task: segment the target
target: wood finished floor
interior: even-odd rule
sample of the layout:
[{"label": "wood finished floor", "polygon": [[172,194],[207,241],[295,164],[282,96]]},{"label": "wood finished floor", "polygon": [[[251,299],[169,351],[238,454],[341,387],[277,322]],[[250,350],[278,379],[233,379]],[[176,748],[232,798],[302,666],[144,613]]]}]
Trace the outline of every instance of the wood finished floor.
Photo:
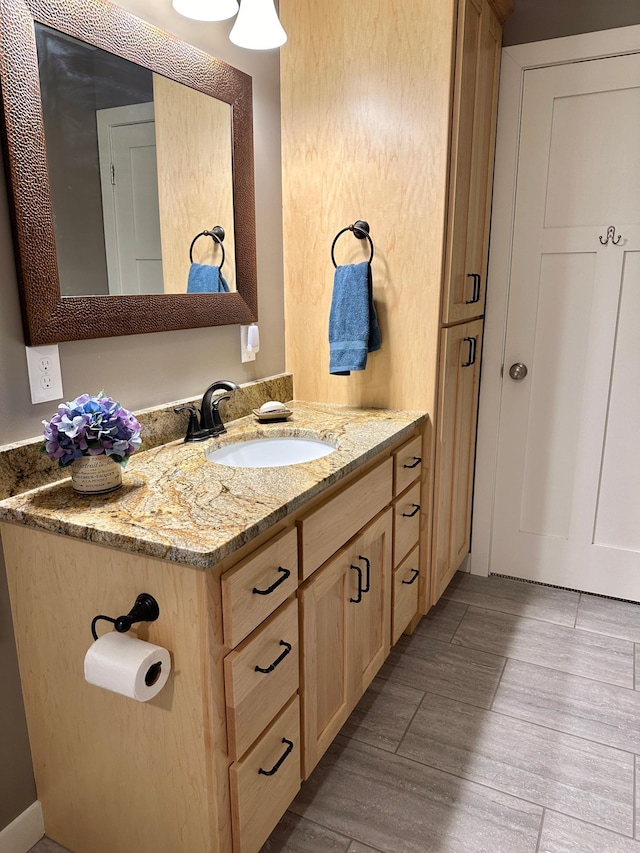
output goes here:
[{"label": "wood finished floor", "polygon": [[[458,573],[438,605],[424,618],[412,637],[402,637],[367,693],[266,844],[263,853],[640,853],[640,606],[493,577],[481,578]],[[66,853],[63,848],[44,838],[30,853]]]}]

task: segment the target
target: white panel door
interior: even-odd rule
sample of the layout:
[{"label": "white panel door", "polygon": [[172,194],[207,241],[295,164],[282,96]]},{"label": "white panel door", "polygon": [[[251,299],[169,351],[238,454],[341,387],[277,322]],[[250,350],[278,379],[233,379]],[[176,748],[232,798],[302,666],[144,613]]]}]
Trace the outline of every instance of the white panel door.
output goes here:
[{"label": "white panel door", "polygon": [[[640,87],[640,59],[637,54],[530,70],[525,75],[503,384],[491,559],[491,572],[640,601],[640,349]],[[512,380],[508,369],[515,363],[524,363],[529,371],[524,379]]]}]

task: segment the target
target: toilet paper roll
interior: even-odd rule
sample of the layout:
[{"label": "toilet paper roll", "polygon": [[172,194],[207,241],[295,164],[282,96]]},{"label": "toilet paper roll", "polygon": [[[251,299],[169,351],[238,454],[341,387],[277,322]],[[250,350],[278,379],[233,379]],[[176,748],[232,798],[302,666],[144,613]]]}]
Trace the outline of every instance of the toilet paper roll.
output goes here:
[{"label": "toilet paper roll", "polygon": [[85,679],[89,683],[137,700],[142,702],[153,698],[162,690],[170,674],[171,664],[170,653],[164,648],[124,634],[112,632],[99,637],[90,647],[85,655],[84,666]]}]

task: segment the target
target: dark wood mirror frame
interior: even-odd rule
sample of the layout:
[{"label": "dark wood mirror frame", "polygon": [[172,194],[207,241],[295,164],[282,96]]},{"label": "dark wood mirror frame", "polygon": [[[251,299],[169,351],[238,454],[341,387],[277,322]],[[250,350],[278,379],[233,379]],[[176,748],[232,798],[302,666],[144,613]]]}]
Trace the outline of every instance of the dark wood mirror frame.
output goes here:
[{"label": "dark wood mirror frame", "polygon": [[[253,322],[257,321],[257,286],[251,77],[162,31],[104,0],[0,0],[0,81],[2,97],[3,142],[16,255],[25,341],[30,346],[84,339]],[[61,297],[47,162],[34,27],[35,21],[119,56],[231,105],[234,214],[237,290],[233,293],[117,296]]]}]

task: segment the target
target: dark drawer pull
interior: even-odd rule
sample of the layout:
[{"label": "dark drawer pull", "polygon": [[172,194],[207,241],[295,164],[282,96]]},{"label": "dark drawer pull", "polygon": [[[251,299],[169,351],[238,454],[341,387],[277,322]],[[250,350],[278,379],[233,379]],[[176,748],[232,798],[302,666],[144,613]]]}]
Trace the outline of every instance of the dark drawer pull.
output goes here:
[{"label": "dark drawer pull", "polygon": [[358,559],[365,562],[366,572],[366,580],[365,585],[362,589],[362,593],[368,593],[370,590],[370,572],[371,564],[369,559],[359,555]]},{"label": "dark drawer pull", "polygon": [[463,367],[467,367],[471,366],[475,363],[476,359],[477,345],[477,337],[466,337],[462,340],[468,343],[469,347],[469,351],[467,360],[460,365]]},{"label": "dark drawer pull", "polygon": [[351,565],[350,568],[358,573],[358,587],[357,598],[351,598],[348,600],[352,603],[360,603],[362,600],[363,587],[362,586],[362,579],[363,575],[362,570],[359,566]]},{"label": "dark drawer pull", "polygon": [[416,568],[412,569],[413,575],[410,580],[403,580],[402,583],[408,585],[414,584],[415,580],[419,577],[420,571]]},{"label": "dark drawer pull", "polygon": [[417,504],[412,504],[413,508],[413,510],[409,513],[402,512],[402,516],[408,518],[414,517],[420,510],[421,506]]},{"label": "dark drawer pull", "polygon": [[466,276],[473,278],[473,294],[471,300],[466,300],[466,304],[473,304],[479,302],[480,298],[481,290],[481,276],[478,274],[471,273]]},{"label": "dark drawer pull", "polygon": [[294,748],[294,743],[286,738],[282,738],[282,743],[286,744],[287,746],[286,750],[276,763],[270,770],[265,770],[259,767],[258,773],[267,776],[273,776],[278,770],[282,764]]},{"label": "dark drawer pull", "polygon": [[275,581],[271,586],[264,590],[259,589],[256,587],[253,588],[252,593],[260,595],[267,595],[271,593],[287,579],[291,575],[291,571],[287,569],[282,567],[278,567],[278,572],[282,573],[282,576]]},{"label": "dark drawer pull", "polygon": [[275,661],[270,665],[266,669],[256,665],[253,671],[260,672],[266,674],[274,671],[277,666],[282,662],[291,651],[292,645],[281,639],[279,645],[285,647],[285,649]]},{"label": "dark drawer pull", "polygon": [[408,469],[412,469],[416,467],[422,462],[422,458],[421,457],[417,457],[413,456],[414,462],[411,464],[403,464],[403,467]]}]

